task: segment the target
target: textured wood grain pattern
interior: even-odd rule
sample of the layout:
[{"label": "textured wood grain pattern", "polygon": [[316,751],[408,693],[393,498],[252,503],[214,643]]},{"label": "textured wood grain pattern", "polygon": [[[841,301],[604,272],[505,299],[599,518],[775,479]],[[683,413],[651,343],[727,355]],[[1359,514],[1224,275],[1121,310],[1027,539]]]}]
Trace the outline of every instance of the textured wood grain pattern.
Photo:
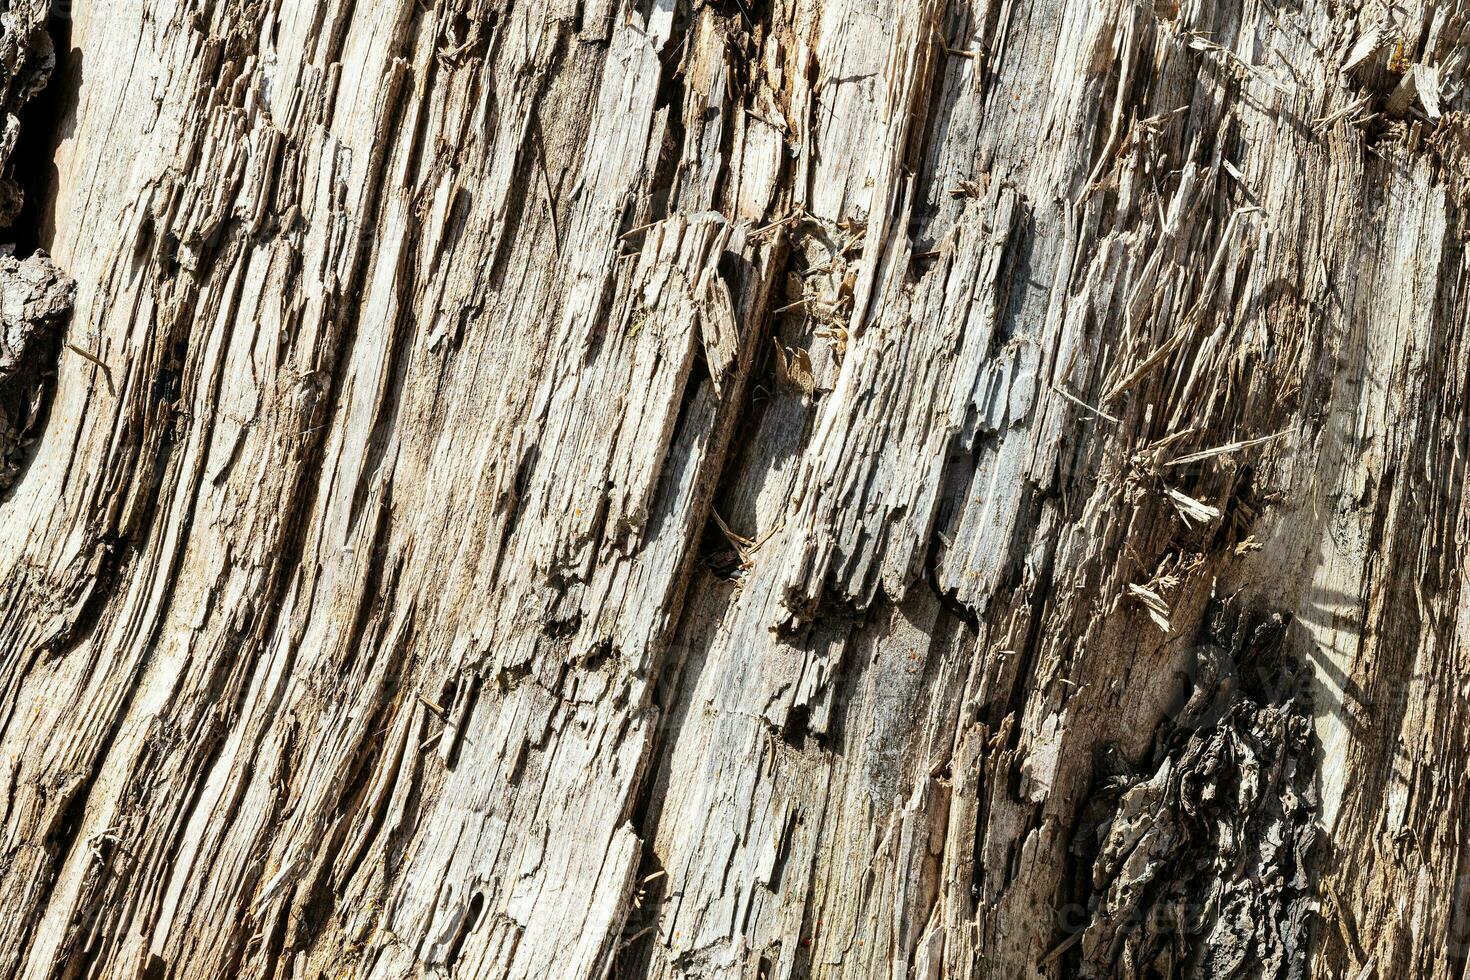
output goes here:
[{"label": "textured wood grain pattern", "polygon": [[[1202,0],[105,0],[52,11],[60,59],[41,111],[10,105],[32,56],[45,60],[44,3],[0,0],[0,166],[38,205],[13,236],[52,255],[0,260],[0,319],[59,337],[31,368],[55,379],[41,432],[3,445],[24,457],[0,512],[0,975],[17,977],[976,978],[1101,976],[1460,977],[1465,969],[1470,611],[1464,472],[1470,444],[1469,5]],[[18,259],[48,271],[45,315],[11,315]]]}]

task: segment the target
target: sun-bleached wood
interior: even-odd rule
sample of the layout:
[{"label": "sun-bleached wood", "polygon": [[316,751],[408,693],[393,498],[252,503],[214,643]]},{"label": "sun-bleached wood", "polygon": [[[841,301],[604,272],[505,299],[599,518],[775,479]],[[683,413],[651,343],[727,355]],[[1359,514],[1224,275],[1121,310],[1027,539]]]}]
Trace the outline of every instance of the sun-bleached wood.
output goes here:
[{"label": "sun-bleached wood", "polygon": [[[0,975],[31,978],[567,978],[1458,977],[1465,968],[1470,610],[1464,477],[1470,423],[1466,4],[1179,0],[110,0],[60,7],[0,0],[0,176],[45,205],[15,219],[51,256],[0,258],[0,396],[25,387],[27,427],[6,423],[0,526]],[[61,45],[47,113],[25,111],[48,53],[40,25]]]}]

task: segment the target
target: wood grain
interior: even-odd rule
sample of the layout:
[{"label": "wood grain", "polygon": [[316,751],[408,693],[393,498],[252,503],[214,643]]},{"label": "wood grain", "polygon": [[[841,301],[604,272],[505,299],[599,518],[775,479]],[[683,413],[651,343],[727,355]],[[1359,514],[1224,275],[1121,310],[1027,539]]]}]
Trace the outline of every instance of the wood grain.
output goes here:
[{"label": "wood grain", "polygon": [[[1470,604],[1464,474],[1470,428],[1466,3],[981,0],[107,0],[66,8],[0,0],[0,182],[13,138],[44,208],[26,229],[52,257],[0,261],[0,340],[9,345],[13,270],[46,266],[53,351],[30,358],[55,389],[0,512],[0,972],[14,977],[981,978],[1100,976],[1459,977],[1464,966]],[[12,104],[37,56],[42,21],[61,51],[44,113]]]}]

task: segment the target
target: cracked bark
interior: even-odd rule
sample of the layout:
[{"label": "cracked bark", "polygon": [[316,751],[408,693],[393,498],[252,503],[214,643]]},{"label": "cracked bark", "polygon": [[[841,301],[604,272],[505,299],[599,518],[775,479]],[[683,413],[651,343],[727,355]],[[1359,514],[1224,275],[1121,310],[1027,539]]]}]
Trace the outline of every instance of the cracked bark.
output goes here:
[{"label": "cracked bark", "polygon": [[[74,300],[75,285],[41,252],[17,261],[15,241],[0,244],[0,496],[8,492],[20,478],[45,420],[57,350],[60,323]],[[20,142],[21,118],[33,98],[45,87],[57,65],[51,38],[45,24],[47,7],[44,3],[29,2],[9,5],[0,16],[0,147],[0,233],[13,228],[25,205],[25,196],[17,182],[17,150]]]},{"label": "cracked bark", "polygon": [[1466,4],[921,0],[274,0],[48,5],[0,0],[0,210],[26,255],[0,262],[0,975],[17,977],[1004,978],[1019,976],[1460,977],[1467,929],[1465,464],[1470,417]]}]

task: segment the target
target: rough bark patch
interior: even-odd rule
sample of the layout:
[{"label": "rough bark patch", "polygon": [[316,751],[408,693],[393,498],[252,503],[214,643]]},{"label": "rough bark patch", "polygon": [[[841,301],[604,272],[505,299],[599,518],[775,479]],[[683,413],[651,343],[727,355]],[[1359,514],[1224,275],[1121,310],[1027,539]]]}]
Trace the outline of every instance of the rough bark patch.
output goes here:
[{"label": "rough bark patch", "polygon": [[1105,751],[1100,766],[1103,775],[1085,811],[1073,850],[1091,872],[1082,928],[1071,941],[1079,941],[1081,977],[1226,977],[1293,978],[1305,975],[1309,924],[1314,892],[1311,857],[1315,840],[1317,753],[1306,677],[1283,651],[1284,623],[1280,616],[1251,617],[1225,602],[1208,618],[1182,698],[1160,731],[1151,759],[1141,772],[1133,772],[1119,754]]}]

